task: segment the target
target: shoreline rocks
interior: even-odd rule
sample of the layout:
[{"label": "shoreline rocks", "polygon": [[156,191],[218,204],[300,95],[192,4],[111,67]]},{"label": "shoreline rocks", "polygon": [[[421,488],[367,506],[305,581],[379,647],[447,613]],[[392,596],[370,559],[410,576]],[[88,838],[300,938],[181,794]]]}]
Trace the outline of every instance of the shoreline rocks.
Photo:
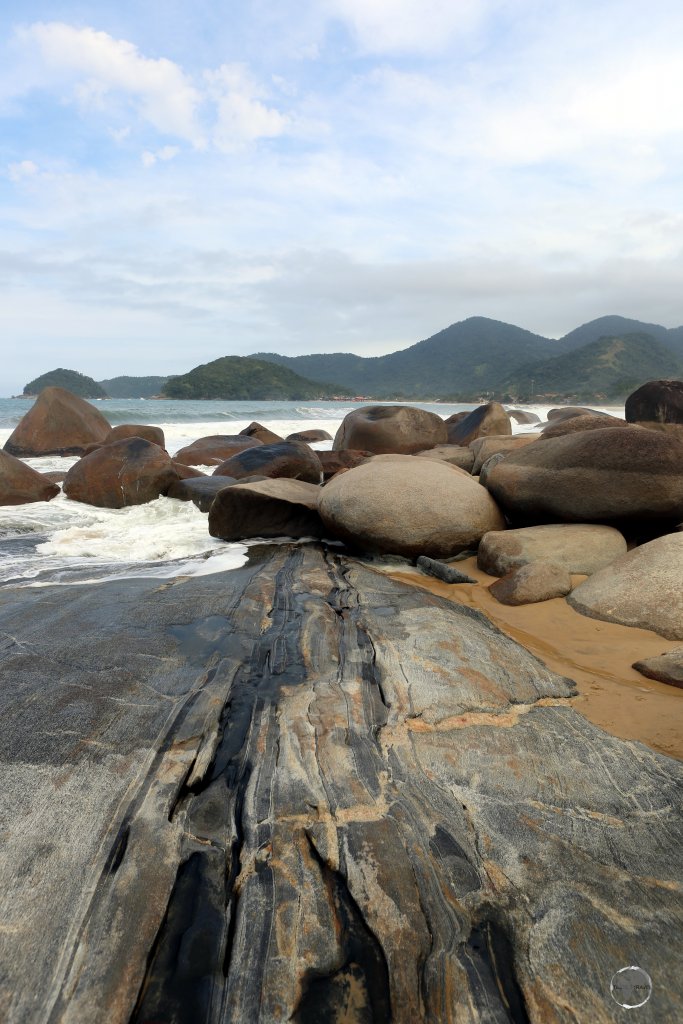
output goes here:
[{"label": "shoreline rocks", "polygon": [[378,454],[413,454],[448,442],[448,434],[446,425],[441,417],[431,412],[416,407],[397,405],[360,406],[345,417],[334,438],[333,450],[362,450]]},{"label": "shoreline rocks", "polygon": [[111,431],[111,425],[99,411],[87,401],[59,387],[48,387],[41,392],[33,405],[23,417],[4,445],[4,450],[18,458],[26,458],[50,455],[80,455],[86,446],[92,443],[102,443]]},{"label": "shoreline rocks", "polygon": [[171,458],[164,449],[142,438],[135,437],[120,440],[99,449],[83,457],[68,471],[64,481],[63,490],[68,498],[94,506],[112,509],[147,503],[166,493],[179,478],[173,469]]}]

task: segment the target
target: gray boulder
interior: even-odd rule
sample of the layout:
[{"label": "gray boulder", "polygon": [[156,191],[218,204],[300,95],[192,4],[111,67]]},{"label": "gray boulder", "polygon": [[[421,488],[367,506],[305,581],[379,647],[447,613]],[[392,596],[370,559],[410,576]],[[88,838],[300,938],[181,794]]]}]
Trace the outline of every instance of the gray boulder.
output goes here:
[{"label": "gray boulder", "polygon": [[209,510],[209,534],[227,541],[236,541],[257,537],[323,537],[324,529],[318,511],[319,487],[300,480],[279,478],[255,482],[240,482],[219,491]]},{"label": "gray boulder", "polygon": [[606,566],[627,552],[627,546],[623,535],[616,529],[605,525],[583,524],[551,524],[489,533],[482,538],[478,551],[478,568],[493,576],[502,576],[521,566],[538,561],[551,562],[563,568],[569,573],[590,575]]},{"label": "gray boulder", "polygon": [[540,602],[564,596],[571,591],[571,579],[566,569],[550,562],[538,561],[523,565],[513,570],[489,586],[490,593],[501,603],[514,606]]},{"label": "gray boulder", "polygon": [[463,583],[476,584],[477,580],[451,565],[442,561],[424,556],[419,556],[416,563],[418,568],[427,575],[432,576],[448,584],[459,584]]},{"label": "gray boulder", "polygon": [[396,455],[383,455],[332,479],[321,491],[320,514],[330,533],[367,551],[413,557],[424,555],[435,558],[446,558],[477,544],[480,538],[490,529],[504,529],[504,519],[488,492],[466,473],[439,461]]},{"label": "gray boulder", "polygon": [[658,538],[629,552],[576,587],[568,599],[570,604],[578,611],[591,617],[651,630],[671,640],[683,639],[683,533],[672,533]]},{"label": "gray boulder", "polygon": [[356,408],[345,417],[335,437],[333,445],[334,450],[352,449],[369,451],[375,454],[414,454],[428,448],[448,442],[447,427],[441,417],[431,412],[413,406],[393,405],[376,405]]},{"label": "gray boulder", "polygon": [[683,689],[683,646],[660,655],[635,662],[632,667],[647,677],[678,687]]},{"label": "gray boulder", "polygon": [[192,501],[202,512],[208,512],[218,492],[235,482],[234,478],[222,476],[201,477],[181,479],[172,484],[167,493],[168,497],[184,501]]}]

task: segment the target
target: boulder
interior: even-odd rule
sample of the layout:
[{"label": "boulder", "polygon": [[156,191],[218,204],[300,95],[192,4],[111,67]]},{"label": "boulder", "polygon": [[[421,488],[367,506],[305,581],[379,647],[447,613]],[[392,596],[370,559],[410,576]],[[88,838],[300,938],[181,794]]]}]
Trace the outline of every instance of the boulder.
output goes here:
[{"label": "boulder", "polygon": [[627,552],[625,537],[617,530],[606,525],[570,524],[551,524],[489,533],[482,538],[478,549],[477,564],[481,570],[493,576],[502,576],[521,566],[538,561],[550,562],[561,567],[570,573],[590,575],[606,566]]},{"label": "boulder", "polygon": [[576,610],[591,617],[651,630],[671,640],[683,640],[683,533],[671,533],[638,547],[624,555],[577,586],[568,599]]},{"label": "boulder", "polygon": [[135,437],[114,442],[80,459],[68,472],[64,482],[64,491],[68,498],[102,508],[119,508],[147,503],[166,493],[178,478],[173,469],[171,458],[164,449],[142,438]]},{"label": "boulder", "polygon": [[511,451],[524,447],[540,437],[539,433],[533,432],[523,435],[510,436],[506,435],[494,435],[475,438],[468,446],[474,456],[474,462],[471,471],[473,475],[478,475],[484,465],[492,455],[499,454],[505,455]]},{"label": "boulder", "polygon": [[240,452],[256,446],[260,446],[263,442],[254,437],[247,437],[243,435],[210,435],[199,439],[182,448],[175,454],[174,459],[179,462],[190,466],[205,465],[218,465]]},{"label": "boulder", "polygon": [[479,482],[482,486],[486,486],[487,484],[488,475],[495,465],[504,460],[506,456],[505,453],[499,452],[490,456],[483,464],[480,469],[478,477]]},{"label": "boulder", "polygon": [[203,512],[208,512],[218,492],[234,483],[234,479],[229,477],[204,476],[200,478],[190,478],[178,480],[172,484],[167,493],[168,497],[184,501],[191,501]]},{"label": "boulder", "polygon": [[209,510],[209,534],[228,541],[237,541],[257,537],[322,537],[325,532],[318,511],[320,487],[297,479],[266,479],[261,482],[239,482],[218,492]]},{"label": "boulder", "polygon": [[523,410],[517,409],[509,409],[507,411],[509,416],[518,423],[523,425],[540,423],[540,418],[537,414]]},{"label": "boulder", "polygon": [[514,606],[544,601],[564,596],[570,592],[572,584],[570,576],[566,569],[551,562],[537,561],[517,567],[489,586],[490,593],[501,603]]},{"label": "boulder", "polygon": [[434,413],[416,407],[399,405],[377,405],[360,407],[346,415],[333,441],[333,450],[366,450],[376,454],[413,454],[447,442],[447,428],[442,418]]},{"label": "boulder", "polygon": [[451,417],[446,420],[448,435],[448,443],[465,446],[478,437],[493,435],[511,435],[512,429],[510,417],[501,404],[494,402],[490,402],[478,407],[461,419],[456,421]]},{"label": "boulder", "polygon": [[470,473],[474,462],[474,453],[467,447],[456,445],[438,445],[433,448],[415,453],[419,457],[429,458],[447,463],[458,467]]},{"label": "boulder", "polygon": [[0,506],[17,505],[42,501],[48,501],[55,497],[60,491],[60,487],[54,482],[5,451],[0,450]]},{"label": "boulder", "polygon": [[548,421],[557,421],[571,418],[582,415],[589,415],[610,417],[610,414],[589,408],[585,407],[581,407],[563,406],[565,407],[554,408],[549,410],[546,417]]},{"label": "boulder", "polygon": [[555,438],[538,440],[522,449],[512,452],[489,472],[486,484],[494,498],[512,520],[529,524],[557,520],[572,522],[646,521],[653,520],[666,523],[679,520],[683,514],[683,443],[668,435],[628,425],[620,428],[583,431]]},{"label": "boulder", "polygon": [[90,403],[60,387],[48,387],[41,392],[34,404],[23,417],[5,444],[5,450],[16,457],[23,458],[47,455],[80,455],[89,443],[103,443],[112,428],[104,416]]},{"label": "boulder", "polygon": [[424,556],[418,556],[416,563],[417,567],[423,572],[448,584],[460,584],[464,583],[477,584],[476,580],[452,565],[442,561]]},{"label": "boulder", "polygon": [[545,439],[587,430],[606,429],[611,429],[628,426],[626,421],[615,417],[598,414],[581,414],[551,421],[543,428],[540,436]]},{"label": "boulder", "polygon": [[231,476],[237,479],[257,474],[268,478],[283,477],[298,479],[319,485],[322,475],[322,466],[317,454],[305,442],[291,442],[281,441],[273,444],[264,444],[250,448],[238,453],[219,465],[214,471],[214,476]]},{"label": "boulder", "polygon": [[282,437],[256,421],[252,421],[246,428],[239,432],[241,436],[254,438],[265,444],[271,444],[284,441]]},{"label": "boulder", "polygon": [[287,436],[284,440],[291,441],[302,441],[309,444],[328,440],[333,440],[332,436],[326,431],[322,429],[310,429],[293,433]]},{"label": "boulder", "polygon": [[354,467],[363,463],[369,458],[373,458],[373,453],[367,451],[345,450],[340,451],[319,451],[316,453],[321,463],[324,482],[332,477],[337,473]]},{"label": "boulder", "polygon": [[671,423],[673,422],[664,423],[652,421],[641,421],[635,425],[650,430],[654,430],[663,433],[667,433],[672,436],[683,442],[683,423]]},{"label": "boulder", "polygon": [[172,459],[172,463],[173,469],[179,479],[181,480],[197,478],[206,478],[206,474],[190,466],[178,462],[174,459]]},{"label": "boulder", "polygon": [[333,478],[320,492],[320,514],[329,532],[343,540],[370,552],[400,555],[412,558],[423,554],[433,558],[446,558],[477,544],[482,535],[492,529],[504,529],[504,519],[488,492],[467,474],[442,462],[399,455],[382,455]]},{"label": "boulder", "polygon": [[120,440],[135,437],[141,437],[165,449],[165,437],[163,429],[157,426],[138,424],[120,424],[111,428],[109,433],[104,440],[103,444],[108,445]]},{"label": "boulder", "polygon": [[651,422],[683,424],[683,380],[653,380],[642,385],[626,399],[625,408],[625,418],[629,422],[653,421]]},{"label": "boulder", "polygon": [[683,689],[683,646],[657,656],[635,662],[632,667],[647,677],[678,687]]}]

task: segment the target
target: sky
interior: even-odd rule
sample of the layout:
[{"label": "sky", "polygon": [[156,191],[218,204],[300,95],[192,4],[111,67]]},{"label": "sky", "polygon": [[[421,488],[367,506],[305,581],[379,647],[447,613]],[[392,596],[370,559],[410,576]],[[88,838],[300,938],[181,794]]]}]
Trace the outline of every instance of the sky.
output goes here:
[{"label": "sky", "polygon": [[344,351],[373,356],[405,347],[469,316],[489,316],[554,338],[599,315],[618,314],[672,326],[683,324],[683,8],[679,0],[296,0],[21,0],[4,0],[0,7],[0,326],[4,357],[0,365],[0,394],[17,393],[35,375],[61,365],[95,377],[179,373],[223,355]]}]

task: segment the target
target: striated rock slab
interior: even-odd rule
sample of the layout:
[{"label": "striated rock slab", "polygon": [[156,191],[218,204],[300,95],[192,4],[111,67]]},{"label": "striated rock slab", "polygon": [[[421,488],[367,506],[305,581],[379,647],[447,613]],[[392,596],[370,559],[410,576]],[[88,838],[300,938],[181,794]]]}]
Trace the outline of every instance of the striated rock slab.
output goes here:
[{"label": "striated rock slab", "polygon": [[609,996],[610,977],[633,962],[651,973],[655,991],[637,1018],[648,1023],[681,1019],[683,1000],[678,944],[683,917],[680,800],[683,766],[643,747],[609,737],[566,706],[573,688],[480,616],[313,546],[260,550],[263,561],[229,573],[167,582],[132,580],[89,586],[0,591],[3,686],[0,690],[0,727],[2,844],[0,848],[0,1003],[5,1021],[80,1023],[340,1021],[570,1024],[622,1021],[624,1012]]}]

